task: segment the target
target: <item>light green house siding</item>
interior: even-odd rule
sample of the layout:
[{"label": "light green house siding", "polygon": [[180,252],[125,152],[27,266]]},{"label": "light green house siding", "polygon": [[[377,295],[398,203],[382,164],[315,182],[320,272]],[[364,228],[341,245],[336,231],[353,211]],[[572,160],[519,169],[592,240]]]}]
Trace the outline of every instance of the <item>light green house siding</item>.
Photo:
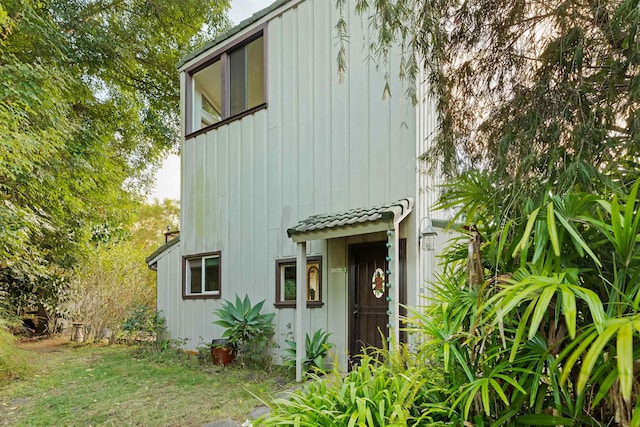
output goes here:
[{"label": "light green house siding", "polygon": [[[435,125],[432,110],[423,106],[418,109],[404,95],[407,83],[398,81],[399,56],[393,55],[389,69],[380,69],[370,60],[367,48],[370,36],[366,20],[351,14],[353,4],[344,10],[351,33],[347,46],[347,69],[341,83],[336,62],[339,47],[335,26],[339,18],[334,2],[326,0],[293,0],[283,2],[260,19],[233,34],[232,38],[239,37],[265,24],[267,91],[267,108],[182,142],[181,241],[158,266],[158,308],[164,310],[173,338],[188,338],[186,348],[194,349],[203,337],[205,341],[221,336],[222,330],[212,324],[212,312],[222,304],[220,299],[186,300],[181,299],[181,259],[183,255],[221,251],[222,279],[222,299],[232,299],[237,294],[249,294],[253,303],[265,299],[265,310],[276,312],[277,332],[274,338],[281,347],[291,332],[294,322],[294,309],[275,309],[275,259],[296,256],[296,245],[287,235],[286,229],[310,215],[375,205],[410,197],[418,201],[413,213],[401,223],[400,237],[407,239],[407,267],[408,301],[416,304],[425,263],[419,260],[417,235],[418,219],[428,207],[422,200],[416,160],[426,135]],[[382,235],[371,234],[328,240],[314,240],[307,245],[309,254],[322,255],[323,307],[305,310],[305,327],[311,332],[319,328],[331,331],[343,365],[347,347],[348,299],[346,267],[348,244],[387,239]],[[206,55],[205,51],[182,64],[182,93],[185,89],[185,69]],[[385,71],[391,76],[392,97],[383,98]],[[170,262],[174,265],[161,271],[160,264]],[[430,119],[423,124],[417,113]]]}]

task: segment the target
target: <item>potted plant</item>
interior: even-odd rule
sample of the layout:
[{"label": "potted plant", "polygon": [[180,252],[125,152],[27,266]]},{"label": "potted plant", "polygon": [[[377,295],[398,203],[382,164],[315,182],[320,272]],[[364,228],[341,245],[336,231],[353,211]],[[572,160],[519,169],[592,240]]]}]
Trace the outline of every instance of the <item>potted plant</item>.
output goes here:
[{"label": "potted plant", "polygon": [[234,361],[237,353],[236,347],[230,343],[228,339],[214,339],[210,346],[212,359],[215,365],[219,365],[226,366]]},{"label": "potted plant", "polygon": [[[213,323],[225,328],[222,338],[227,340],[227,345],[243,356],[247,356],[251,359],[255,358],[259,358],[263,356],[269,342],[274,333],[273,319],[276,314],[270,313],[264,314],[260,313],[265,301],[264,300],[253,306],[247,294],[243,299],[236,295],[235,303],[225,300],[222,307],[213,312],[219,318]],[[212,352],[214,347],[212,343]]]}]

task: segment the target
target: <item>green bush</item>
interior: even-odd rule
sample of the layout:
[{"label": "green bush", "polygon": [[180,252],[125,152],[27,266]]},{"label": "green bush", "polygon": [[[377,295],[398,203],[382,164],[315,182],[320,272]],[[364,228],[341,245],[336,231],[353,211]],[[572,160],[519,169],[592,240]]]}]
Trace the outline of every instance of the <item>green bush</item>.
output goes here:
[{"label": "green bush", "polygon": [[121,327],[123,331],[129,331],[154,333],[155,331],[157,320],[157,312],[152,308],[143,304],[136,307],[130,315],[125,320],[122,324]]},{"label": "green bush", "polygon": [[213,323],[223,327],[225,331],[222,337],[228,339],[230,344],[236,347],[240,355],[250,361],[266,365],[268,357],[267,353],[274,331],[273,319],[276,314],[272,313],[264,314],[260,313],[265,301],[260,302],[253,306],[247,294],[242,300],[236,295],[235,305],[226,299],[222,307],[213,312],[219,318]]},{"label": "green bush", "polygon": [[[405,360],[401,363],[394,363],[393,359],[399,357],[383,351],[375,355],[364,354],[360,360],[360,365],[344,377],[336,370],[332,375],[321,378],[311,373],[314,380],[302,389],[292,393],[288,399],[276,399],[272,406],[272,414],[253,422],[257,426],[299,425],[305,426],[398,426],[434,425],[430,414],[445,410],[433,404],[432,397],[429,393],[437,388],[434,381],[437,377],[426,365],[422,365]],[[388,362],[379,362],[384,359]]]},{"label": "green bush", "polygon": [[5,383],[17,378],[20,378],[27,374],[29,369],[26,359],[22,351],[15,346],[15,338],[8,328],[4,321],[0,318],[0,384]]},{"label": "green bush", "polygon": [[121,332],[117,335],[129,344],[144,344],[158,347],[167,346],[170,340],[167,333],[166,320],[161,314],[154,309],[146,305],[138,305],[131,313],[120,326]]},{"label": "green bush", "polygon": [[[495,198],[495,188],[489,177],[476,173],[467,175],[450,184],[448,196],[441,207],[461,207],[461,219],[466,214],[467,226],[457,244],[445,254],[442,272],[431,287],[433,299],[425,310],[408,309],[412,316],[407,321],[411,332],[420,337],[418,350],[422,358],[442,367],[441,400],[449,409],[438,419],[455,425],[496,426],[548,425],[605,426],[640,426],[640,378],[637,374],[637,361],[640,357],[640,238],[640,180],[628,188],[603,189],[602,193],[571,192],[555,196],[551,190],[543,198],[516,205]],[[512,212],[504,211],[504,206],[511,206]]]},{"label": "green bush", "polygon": [[[324,361],[329,351],[334,345],[327,342],[331,334],[320,329],[318,329],[311,338],[307,333],[305,341],[305,356],[303,359],[303,369],[306,373],[311,370],[324,372],[325,368]],[[285,340],[288,346],[285,350],[285,366],[295,366],[296,362],[297,342],[290,340]]]}]

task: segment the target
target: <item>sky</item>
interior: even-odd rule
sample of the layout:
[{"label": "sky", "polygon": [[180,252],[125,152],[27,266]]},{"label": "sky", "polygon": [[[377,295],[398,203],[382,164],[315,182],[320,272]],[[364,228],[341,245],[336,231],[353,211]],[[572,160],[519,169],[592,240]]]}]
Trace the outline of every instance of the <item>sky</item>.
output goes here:
[{"label": "sky", "polygon": [[[163,163],[156,175],[156,181],[152,191],[148,198],[149,201],[156,199],[162,200],[166,198],[180,200],[180,160],[178,156],[174,155],[170,155]],[[229,12],[229,17],[234,24],[238,24],[244,19],[248,18],[254,13],[268,6],[276,0],[230,0],[231,8]]]}]

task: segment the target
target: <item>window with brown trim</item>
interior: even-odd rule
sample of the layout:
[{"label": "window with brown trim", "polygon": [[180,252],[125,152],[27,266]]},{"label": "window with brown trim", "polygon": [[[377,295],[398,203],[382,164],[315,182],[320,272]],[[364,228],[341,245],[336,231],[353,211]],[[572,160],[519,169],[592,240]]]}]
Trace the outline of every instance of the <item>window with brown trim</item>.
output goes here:
[{"label": "window with brown trim", "polygon": [[[296,258],[288,258],[276,260],[276,307],[296,307],[297,288],[296,283]],[[319,307],[323,305],[322,300],[322,278],[321,274],[322,268],[322,256],[311,256],[307,257],[306,280],[306,295],[307,307]]]},{"label": "window with brown trim", "polygon": [[187,70],[187,95],[186,134],[189,135],[240,117],[265,105],[266,101],[265,80],[265,54],[264,31],[260,30],[244,39],[239,43],[213,53],[210,57]]},{"label": "window with brown trim", "polygon": [[221,252],[207,253],[187,256],[183,257],[183,279],[182,290],[183,298],[220,298],[221,292]]}]

